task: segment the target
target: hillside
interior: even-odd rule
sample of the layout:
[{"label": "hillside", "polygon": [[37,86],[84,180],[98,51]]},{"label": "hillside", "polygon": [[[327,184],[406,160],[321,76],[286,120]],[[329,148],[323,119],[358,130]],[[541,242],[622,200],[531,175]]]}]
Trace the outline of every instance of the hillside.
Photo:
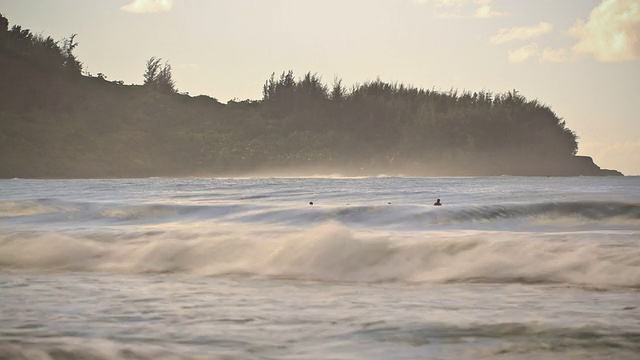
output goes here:
[{"label": "hillside", "polygon": [[331,86],[324,85],[318,75],[308,73],[297,79],[290,70],[265,81],[262,100],[221,103],[210,97],[179,94],[171,78],[170,67],[147,68],[144,85],[127,85],[81,74],[82,65],[72,54],[76,44],[73,36],[60,42],[34,35],[18,26],[10,28],[5,18],[0,24],[0,135],[0,177],[68,178],[101,177],[280,175],[340,174],[347,175],[396,174],[438,176],[474,175],[620,175],[617,171],[601,170],[590,158],[577,156],[577,135],[547,106],[535,100],[528,100],[515,91],[503,94],[484,92],[433,91],[377,80],[347,88],[337,81]]}]

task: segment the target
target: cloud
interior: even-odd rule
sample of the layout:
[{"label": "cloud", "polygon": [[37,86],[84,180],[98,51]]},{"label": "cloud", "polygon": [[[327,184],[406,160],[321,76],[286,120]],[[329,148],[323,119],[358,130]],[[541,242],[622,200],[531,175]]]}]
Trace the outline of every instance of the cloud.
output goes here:
[{"label": "cloud", "polygon": [[478,18],[490,18],[495,17],[506,16],[507,14],[505,13],[496,11],[492,9],[490,3],[489,5],[489,1],[478,0],[477,3],[481,4],[480,5],[480,6],[476,11],[473,17]]},{"label": "cloud", "polygon": [[493,10],[491,6],[492,0],[414,0],[413,1],[418,4],[422,4],[431,3],[434,8],[438,9],[436,16],[440,18],[488,18],[508,15],[505,13]]},{"label": "cloud", "polygon": [[467,5],[468,1],[469,0],[412,0],[416,3],[421,5],[424,4],[428,3],[432,3],[434,7],[439,8],[462,8]]},{"label": "cloud", "polygon": [[508,60],[513,63],[522,63],[535,56],[538,55],[538,47],[536,43],[524,46],[517,49],[509,52]]},{"label": "cloud", "polygon": [[576,54],[591,55],[600,61],[610,62],[617,61],[627,61],[640,58],[640,2],[636,0],[604,0],[593,9],[587,21],[578,20],[568,32],[579,40],[573,49]]},{"label": "cloud", "polygon": [[523,63],[533,58],[537,58],[541,62],[545,62],[566,63],[576,61],[576,56],[569,50],[561,48],[557,49],[546,48],[540,52],[537,43],[532,43],[509,52],[508,59],[510,63]]},{"label": "cloud", "polygon": [[[577,39],[577,43],[571,48],[562,48],[556,49],[546,48],[540,53],[532,54],[533,49],[530,45],[509,52],[509,61],[516,63],[524,62],[533,56],[538,56],[540,61],[561,63],[572,62],[583,56],[591,56],[600,61],[607,62],[628,61],[640,59],[640,0],[602,0],[591,12],[587,20],[577,20],[574,26],[568,31],[569,35]],[[554,29],[551,24],[541,22],[536,26],[506,29],[501,29],[498,34],[491,38],[491,43],[500,44],[512,41],[530,39],[550,32]]]},{"label": "cloud", "polygon": [[467,2],[467,0],[430,0],[433,2],[434,6],[441,8],[446,7],[450,7],[461,8],[465,6]]},{"label": "cloud", "polygon": [[572,62],[576,60],[575,55],[569,50],[561,48],[557,49],[546,48],[540,55],[540,60],[543,62],[550,62],[563,63]]},{"label": "cloud", "polygon": [[163,12],[170,11],[173,5],[173,0],[133,0],[133,2],[127,5],[121,7],[120,9],[127,12],[136,13],[148,13]]},{"label": "cloud", "polygon": [[499,30],[499,33],[491,38],[491,44],[500,44],[513,41],[522,40],[526,40],[538,37],[545,34],[549,33],[553,31],[553,26],[550,24],[545,22],[541,22],[537,25],[525,27],[516,27],[509,29],[504,28]]}]

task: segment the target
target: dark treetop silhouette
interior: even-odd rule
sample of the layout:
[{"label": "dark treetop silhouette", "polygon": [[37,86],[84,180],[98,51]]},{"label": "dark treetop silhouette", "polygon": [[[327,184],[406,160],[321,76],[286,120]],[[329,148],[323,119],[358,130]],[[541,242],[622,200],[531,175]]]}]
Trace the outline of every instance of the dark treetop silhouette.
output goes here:
[{"label": "dark treetop silhouette", "polygon": [[102,72],[95,77],[82,72],[82,65],[72,52],[78,45],[75,34],[59,42],[33,33],[16,25],[10,28],[7,19],[0,16],[0,122],[0,177],[133,177],[156,176],[222,176],[265,173],[278,174],[341,173],[347,175],[397,174],[416,175],[619,175],[616,171],[602,170],[588,157],[577,156],[577,136],[549,107],[536,100],[528,100],[515,90],[505,93],[430,90],[376,80],[346,88],[338,78],[328,87],[318,75],[308,72],[298,79],[288,70],[278,77],[274,74],[264,83],[262,100],[229,101],[226,105],[208,96],[192,97],[177,90],[169,63],[153,56],[147,61],[142,85],[124,85],[122,81],[109,81]]}]

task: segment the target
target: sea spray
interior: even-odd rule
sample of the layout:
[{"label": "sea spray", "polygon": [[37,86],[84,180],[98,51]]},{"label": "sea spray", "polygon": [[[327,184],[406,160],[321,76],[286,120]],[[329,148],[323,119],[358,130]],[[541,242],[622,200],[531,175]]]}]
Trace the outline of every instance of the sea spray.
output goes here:
[{"label": "sea spray", "polygon": [[640,287],[640,249],[636,245],[638,234],[610,234],[607,239],[590,240],[588,234],[582,238],[565,234],[540,234],[491,231],[436,231],[419,234],[391,234],[381,235],[371,231],[356,231],[335,223],[328,223],[303,230],[272,232],[248,231],[176,230],[130,233],[126,234],[113,231],[92,233],[80,232],[13,232],[0,235],[0,266],[5,269],[37,269],[53,271],[90,271],[124,273],[177,273],[212,276],[238,274],[322,281],[355,282],[418,282],[557,283],[605,287],[613,286]]}]

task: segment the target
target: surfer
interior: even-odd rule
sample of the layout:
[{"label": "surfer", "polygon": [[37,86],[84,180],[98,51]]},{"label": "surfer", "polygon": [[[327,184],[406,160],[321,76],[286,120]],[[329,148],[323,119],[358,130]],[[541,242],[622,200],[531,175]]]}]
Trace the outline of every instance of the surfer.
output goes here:
[{"label": "surfer", "polygon": [[442,205],[440,199],[438,198],[434,204],[434,206],[440,206]]}]

